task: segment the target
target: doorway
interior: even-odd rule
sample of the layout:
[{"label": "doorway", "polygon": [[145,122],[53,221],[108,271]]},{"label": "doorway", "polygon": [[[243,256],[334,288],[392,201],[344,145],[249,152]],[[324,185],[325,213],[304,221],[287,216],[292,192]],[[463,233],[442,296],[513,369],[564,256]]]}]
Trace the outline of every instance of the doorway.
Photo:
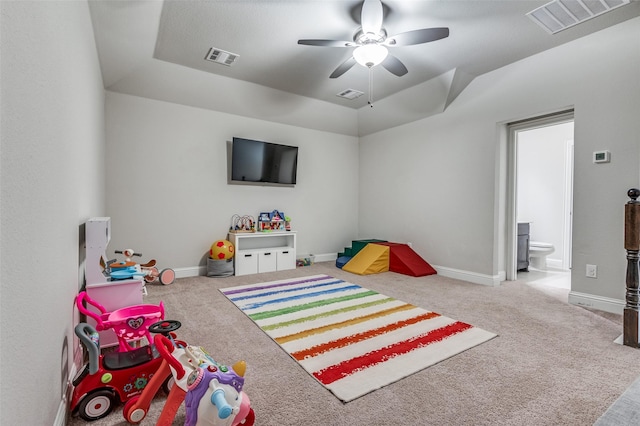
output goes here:
[{"label": "doorway", "polygon": [[529,230],[529,240],[541,243],[536,245],[553,246],[553,251],[545,257],[536,259],[535,266],[545,273],[547,269],[556,272],[564,271],[570,280],[572,240],[573,160],[573,132],[574,116],[572,110],[546,116],[524,120],[508,124],[507,159],[507,208],[506,221],[507,227],[506,280],[518,280],[518,253],[517,234],[518,224],[526,223]]}]

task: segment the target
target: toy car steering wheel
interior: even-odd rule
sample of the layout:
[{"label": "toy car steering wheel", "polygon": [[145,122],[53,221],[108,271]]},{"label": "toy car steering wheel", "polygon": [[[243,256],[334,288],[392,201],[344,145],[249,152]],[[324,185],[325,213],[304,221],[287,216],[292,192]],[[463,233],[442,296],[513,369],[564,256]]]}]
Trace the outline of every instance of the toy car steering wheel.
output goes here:
[{"label": "toy car steering wheel", "polygon": [[176,320],[163,320],[150,325],[148,328],[149,331],[153,333],[160,334],[167,336],[172,332],[177,330],[181,327],[181,323]]}]

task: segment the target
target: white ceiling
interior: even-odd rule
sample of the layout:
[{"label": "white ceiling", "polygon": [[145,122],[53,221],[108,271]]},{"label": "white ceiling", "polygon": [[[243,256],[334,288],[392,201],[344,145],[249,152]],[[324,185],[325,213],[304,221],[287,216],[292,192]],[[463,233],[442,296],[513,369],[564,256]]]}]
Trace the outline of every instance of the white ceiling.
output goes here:
[{"label": "white ceiling", "polygon": [[[166,78],[184,70],[199,70],[198,79],[213,78],[218,82],[239,80],[356,109],[366,106],[369,89],[368,70],[358,64],[337,79],[328,79],[334,69],[351,55],[352,48],[315,47],[296,44],[298,39],[324,39],[351,40],[358,27],[360,0],[225,0],[174,0],[156,1],[90,0],[90,8],[105,88],[116,91],[141,95],[139,86],[155,81],[167,91],[171,91],[172,82]],[[390,48],[390,52],[405,64],[409,72],[404,77],[397,77],[379,66],[373,69],[373,94],[374,102],[445,75],[455,76],[457,87],[443,93],[451,101],[473,78],[529,56],[640,15],[640,2],[634,0],[629,4],[551,36],[525,15],[549,0],[466,0],[385,1],[384,27],[389,34],[430,27],[447,27],[451,30],[448,38],[425,44]],[[229,67],[203,60],[211,46],[240,55],[235,64]],[[367,93],[356,100],[343,99],[335,95],[346,89],[354,89]],[[179,103],[190,103],[185,97],[185,90],[181,90]],[[195,89],[191,96],[206,96]]]}]

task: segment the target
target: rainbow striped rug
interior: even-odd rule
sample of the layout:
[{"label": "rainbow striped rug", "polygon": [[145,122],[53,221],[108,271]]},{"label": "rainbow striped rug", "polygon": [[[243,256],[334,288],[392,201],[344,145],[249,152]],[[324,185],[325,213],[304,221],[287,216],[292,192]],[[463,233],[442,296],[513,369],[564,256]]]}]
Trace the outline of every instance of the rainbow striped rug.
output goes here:
[{"label": "rainbow striped rug", "polygon": [[308,372],[342,401],[348,402],[491,339],[497,335],[465,323],[460,322],[327,275],[316,275],[307,277],[220,289],[222,293],[248,316]]}]

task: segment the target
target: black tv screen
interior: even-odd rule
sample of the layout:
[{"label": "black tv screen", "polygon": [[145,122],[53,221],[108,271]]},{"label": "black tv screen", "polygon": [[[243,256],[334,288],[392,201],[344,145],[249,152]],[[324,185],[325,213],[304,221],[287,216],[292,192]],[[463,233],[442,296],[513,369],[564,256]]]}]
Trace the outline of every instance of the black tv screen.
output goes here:
[{"label": "black tv screen", "polygon": [[231,182],[243,183],[296,185],[298,147],[259,141],[234,137],[232,143],[231,170]]}]

